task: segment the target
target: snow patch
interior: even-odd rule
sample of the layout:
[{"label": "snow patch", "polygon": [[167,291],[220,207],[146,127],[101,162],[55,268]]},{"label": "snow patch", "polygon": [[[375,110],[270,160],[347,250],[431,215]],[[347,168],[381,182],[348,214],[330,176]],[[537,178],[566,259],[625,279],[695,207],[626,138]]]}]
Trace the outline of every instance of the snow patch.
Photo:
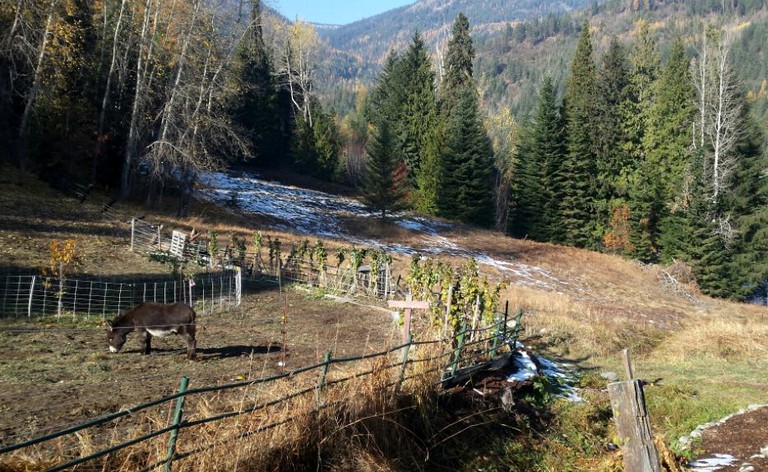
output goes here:
[{"label": "snow patch", "polygon": [[731,465],[738,459],[728,454],[715,454],[713,458],[701,459],[689,463],[689,467],[693,470],[700,472],[713,472]]},{"label": "snow patch", "polygon": [[370,239],[360,238],[343,231],[341,219],[345,217],[376,218],[378,214],[370,211],[360,202],[351,198],[285,185],[279,182],[267,181],[246,173],[233,173],[213,172],[201,174],[200,180],[204,187],[199,192],[203,198],[223,206],[234,205],[243,212],[266,216],[275,220],[272,228],[305,235],[337,239],[364,246],[378,247],[395,254],[410,256],[421,253],[436,255],[447,255],[464,258],[474,258],[479,264],[496,269],[510,284],[558,292],[565,287],[575,288],[541,268],[495,258],[481,251],[469,250],[440,235],[441,231],[450,230],[451,224],[401,212],[393,215],[395,224],[414,232],[424,234],[418,247],[400,244],[390,244]]},{"label": "snow patch", "polygon": [[507,382],[521,382],[529,380],[539,374],[546,376],[555,387],[554,397],[563,398],[576,403],[584,401],[578,394],[576,385],[578,381],[576,374],[565,364],[557,363],[536,355],[535,361],[520,342],[516,342],[517,349],[514,350],[514,364],[516,368],[514,373],[510,374],[507,378]]}]

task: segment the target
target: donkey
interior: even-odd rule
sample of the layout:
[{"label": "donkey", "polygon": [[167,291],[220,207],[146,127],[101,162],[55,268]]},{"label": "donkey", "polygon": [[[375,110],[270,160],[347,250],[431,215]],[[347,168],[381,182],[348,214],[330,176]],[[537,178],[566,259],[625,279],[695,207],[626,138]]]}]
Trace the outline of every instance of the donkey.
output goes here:
[{"label": "donkey", "polygon": [[108,338],[109,348],[112,353],[118,352],[125,343],[128,333],[135,331],[139,332],[142,354],[150,354],[152,336],[165,337],[171,334],[177,334],[183,337],[187,344],[187,355],[188,359],[194,359],[196,346],[195,334],[196,330],[195,319],[196,315],[193,309],[184,303],[164,304],[149,302],[144,302],[118,316],[111,322],[107,323],[109,327]]}]

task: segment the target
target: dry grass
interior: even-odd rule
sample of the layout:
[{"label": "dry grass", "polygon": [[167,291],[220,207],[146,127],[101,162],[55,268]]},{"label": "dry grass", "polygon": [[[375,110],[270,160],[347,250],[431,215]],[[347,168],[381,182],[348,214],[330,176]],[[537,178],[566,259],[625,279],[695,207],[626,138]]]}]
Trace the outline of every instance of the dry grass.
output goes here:
[{"label": "dry grass", "polygon": [[[709,421],[746,404],[764,401],[768,389],[764,378],[768,333],[768,316],[764,308],[712,300],[698,293],[688,268],[679,264],[669,268],[642,265],[615,256],[503,237],[497,233],[456,226],[445,236],[470,250],[481,250],[495,258],[540,267],[563,283],[547,290],[509,285],[502,298],[525,310],[523,342],[535,349],[599,372],[620,369],[619,350],[631,347],[638,375],[665,380],[647,393],[655,429],[666,438],[666,446],[700,422]],[[448,421],[435,414],[435,390],[428,374],[407,382],[400,396],[382,385],[393,381],[393,372],[372,364],[373,375],[328,388],[319,399],[312,393],[271,408],[181,432],[180,453],[206,447],[205,451],[177,462],[176,470],[270,470],[395,471],[423,467],[425,456],[433,452],[427,442]],[[45,262],[47,242],[73,236],[81,249],[86,271],[105,273],[165,271],[164,266],[149,267],[145,259],[120,250],[127,244],[127,226],[114,228],[114,221],[99,217],[98,206],[107,197],[96,195],[82,207],[33,180],[26,186],[42,204],[40,212],[31,215],[24,204],[30,195],[17,191],[10,176],[1,181],[0,210],[6,229],[0,233],[0,257],[11,266],[35,267]],[[173,201],[167,201],[164,209],[148,210],[126,204],[117,208],[128,215],[144,213],[148,220],[182,230],[217,231],[222,248],[233,234],[246,238],[250,248],[252,234],[268,220],[243,215],[206,203],[196,203],[194,216],[184,219],[172,217]],[[617,459],[603,451],[573,452],[583,445],[557,439],[563,431],[578,431],[593,412],[577,413],[563,410],[562,421],[552,432],[551,451],[540,449],[533,465],[541,470],[583,466],[583,470],[617,470]],[[200,418],[223,411],[238,411],[317,383],[316,376],[245,389],[237,393],[194,398],[188,402],[188,418]],[[69,454],[74,447],[92,450],[102,440],[136,437],[170,421],[168,408],[143,421],[121,422],[119,437],[116,430],[101,438],[83,433],[77,445],[59,443],[58,455]],[[132,470],[164,459],[167,445],[165,436],[144,446],[135,446],[103,461],[108,470]],[[392,242],[415,244],[422,237],[396,225],[346,221],[347,230]],[[42,451],[8,458],[13,470],[35,470],[51,463],[56,452]],[[284,241],[284,248],[307,237],[269,230],[269,234]],[[351,372],[333,368],[329,380]],[[395,264],[402,271],[409,258],[398,257]],[[331,254],[339,241],[323,241]],[[258,433],[265,427],[285,420],[291,421]],[[673,455],[666,447],[661,450],[673,462]],[[77,231],[69,222],[78,218]]]}]

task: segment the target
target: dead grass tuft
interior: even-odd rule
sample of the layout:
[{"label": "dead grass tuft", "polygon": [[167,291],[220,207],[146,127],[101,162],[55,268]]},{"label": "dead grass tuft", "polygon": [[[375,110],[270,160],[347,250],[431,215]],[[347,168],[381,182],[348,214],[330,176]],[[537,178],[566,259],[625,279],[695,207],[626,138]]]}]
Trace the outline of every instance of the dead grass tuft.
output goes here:
[{"label": "dead grass tuft", "polygon": [[764,357],[768,352],[768,324],[761,320],[747,319],[742,320],[722,319],[704,320],[692,322],[684,331],[675,333],[666,340],[660,348],[667,356],[682,360],[704,356],[728,360],[742,360],[759,357]]}]

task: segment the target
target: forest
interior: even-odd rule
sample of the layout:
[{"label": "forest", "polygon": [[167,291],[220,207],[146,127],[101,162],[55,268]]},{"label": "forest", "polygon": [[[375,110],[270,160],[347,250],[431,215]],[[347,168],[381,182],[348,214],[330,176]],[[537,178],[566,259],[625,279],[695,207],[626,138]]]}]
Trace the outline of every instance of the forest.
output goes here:
[{"label": "forest", "polygon": [[[105,187],[118,198],[144,199],[150,206],[172,192],[179,196],[179,215],[186,215],[199,173],[231,166],[277,167],[356,187],[367,203],[383,217],[404,209],[489,228],[512,236],[621,254],[644,263],[686,263],[704,293],[743,300],[765,295],[768,272],[768,187],[766,183],[765,60],[744,59],[765,29],[765,5],[762,0],[718,2],[700,0],[605,2],[577,15],[548,16],[508,25],[500,35],[474,35],[469,16],[458,12],[437,55],[416,29],[403,47],[392,49],[371,84],[347,79],[336,93],[321,68],[328,47],[311,25],[298,21],[290,24],[266,12],[260,1],[60,0],[33,2],[18,0],[0,5],[0,137],[3,143],[2,163],[28,172]],[[651,15],[663,8],[681,18],[698,14],[700,28],[661,28]],[[602,19],[606,11],[626,22],[629,33],[620,37]],[[534,43],[549,46],[531,55]],[[532,56],[543,62],[529,68]],[[720,6],[728,15],[712,14]],[[762,87],[753,86],[763,73]]]}]

